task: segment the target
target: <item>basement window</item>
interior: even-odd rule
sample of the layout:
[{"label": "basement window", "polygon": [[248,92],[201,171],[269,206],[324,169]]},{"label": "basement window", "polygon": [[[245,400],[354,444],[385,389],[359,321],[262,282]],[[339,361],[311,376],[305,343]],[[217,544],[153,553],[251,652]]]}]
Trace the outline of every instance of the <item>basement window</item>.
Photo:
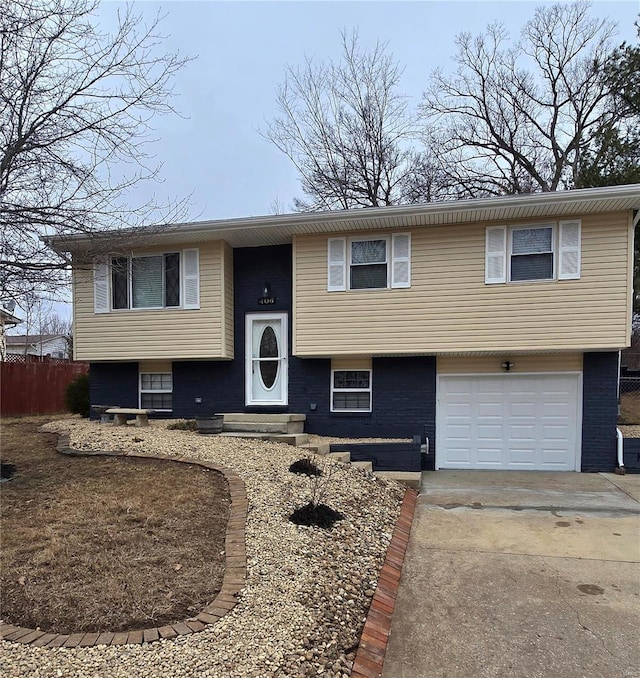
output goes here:
[{"label": "basement window", "polygon": [[331,412],[371,412],[372,391],[371,386],[371,370],[333,370],[331,385]]},{"label": "basement window", "polygon": [[140,407],[144,409],[153,409],[163,411],[172,411],[172,373],[140,373]]}]

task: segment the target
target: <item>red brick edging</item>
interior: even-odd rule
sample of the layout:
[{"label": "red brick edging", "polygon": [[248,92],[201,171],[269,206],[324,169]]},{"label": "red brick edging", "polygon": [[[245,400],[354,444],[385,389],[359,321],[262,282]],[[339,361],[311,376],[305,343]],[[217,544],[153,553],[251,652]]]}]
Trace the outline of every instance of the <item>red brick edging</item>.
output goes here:
[{"label": "red brick edging", "polygon": [[239,476],[229,469],[198,459],[181,456],[176,457],[168,455],[139,452],[109,451],[88,451],[76,450],[69,447],[69,435],[59,435],[57,449],[58,453],[81,456],[124,456],[157,459],[191,464],[220,472],[228,482],[230,497],[230,507],[225,540],[225,570],[221,589],[213,601],[196,616],[174,624],[134,631],[120,632],[61,634],[47,633],[2,622],[0,626],[0,639],[47,648],[68,647],[84,647],[96,645],[119,645],[149,643],[161,639],[167,639],[190,634],[204,630],[208,624],[213,624],[235,607],[238,594],[245,584],[247,572],[245,529],[248,507],[245,484]]},{"label": "red brick edging", "polygon": [[352,678],[379,678],[382,673],[391,627],[391,622],[414,514],[417,492],[411,488],[406,490],[390,544],[387,549],[385,560],[360,640],[351,675]]}]

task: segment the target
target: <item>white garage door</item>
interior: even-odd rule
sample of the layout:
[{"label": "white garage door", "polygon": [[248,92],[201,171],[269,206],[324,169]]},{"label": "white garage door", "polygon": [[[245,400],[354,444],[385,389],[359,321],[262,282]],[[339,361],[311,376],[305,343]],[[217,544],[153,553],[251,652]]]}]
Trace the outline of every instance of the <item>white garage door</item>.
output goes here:
[{"label": "white garage door", "polygon": [[498,469],[568,471],[579,470],[580,424],[580,384],[578,375],[559,374],[520,375],[503,374],[492,376],[439,376],[436,433],[436,468],[459,469]]}]

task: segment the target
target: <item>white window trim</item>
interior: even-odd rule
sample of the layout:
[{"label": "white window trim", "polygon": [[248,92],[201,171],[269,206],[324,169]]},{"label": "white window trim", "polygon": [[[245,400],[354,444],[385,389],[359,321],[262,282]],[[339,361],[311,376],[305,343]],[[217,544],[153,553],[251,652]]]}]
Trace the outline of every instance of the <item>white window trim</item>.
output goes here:
[{"label": "white window trim", "polygon": [[[551,282],[557,280],[557,264],[558,252],[557,241],[559,237],[559,226],[557,222],[548,222],[548,223],[508,226],[507,233],[507,282],[511,284],[543,282]],[[553,263],[552,277],[548,278],[535,278],[523,280],[511,280],[511,265],[513,256],[527,256],[525,255],[514,255],[512,250],[513,242],[513,231],[524,230],[549,229],[549,227],[552,231],[551,245],[552,265]],[[547,251],[542,253],[528,253],[531,254],[548,254]]]},{"label": "white window trim", "polygon": [[[351,237],[347,239],[347,290],[357,292],[367,292],[390,289],[391,285],[391,268],[392,262],[390,257],[391,243],[391,239],[388,235],[380,236],[374,236]],[[352,266],[359,267],[373,265],[380,265],[384,263],[386,267],[386,286],[374,288],[351,288],[351,272]],[[354,264],[352,261],[352,244],[356,242],[367,242],[370,241],[385,241],[385,262],[372,262],[364,264]]]},{"label": "white window trim", "polygon": [[[372,368],[355,368],[352,370],[348,368],[331,369],[330,398],[330,411],[337,413],[372,413],[372,386],[373,372]],[[365,371],[369,372],[369,389],[345,388],[334,388],[335,379],[334,376],[336,372],[344,372],[347,371]],[[369,409],[334,409],[334,393],[354,393],[369,393]]]},{"label": "white window trim", "polygon": [[[138,405],[141,410],[142,408],[142,393],[163,394],[169,393],[173,394],[173,372],[148,372],[139,372],[138,395]],[[142,389],[142,379],[143,375],[158,375],[158,374],[171,376],[172,387],[170,390],[164,389]],[[169,409],[154,409],[158,412],[172,412],[173,408]]]},{"label": "white window trim", "polygon": [[[485,230],[485,285],[502,284],[516,285],[577,280],[581,279],[582,257],[582,231],[580,219],[569,219],[535,223],[489,226]],[[553,277],[544,279],[511,280],[511,267],[512,257],[517,255],[512,255],[512,235],[514,231],[522,229],[535,229],[537,228],[551,228],[553,232],[551,253],[553,257]],[[489,250],[490,239],[489,234],[493,232],[503,231],[503,242],[502,249]],[[563,231],[565,229],[575,229],[577,244],[563,244]],[[502,261],[502,268],[500,274],[490,278],[491,265],[497,259]]]},{"label": "white window trim", "polygon": [[[178,249],[152,253],[146,253],[122,255],[110,255],[108,262],[108,273],[107,277],[109,313],[152,311],[162,310],[163,311],[180,310],[185,308],[184,303],[184,297],[183,250]],[[151,257],[163,257],[167,254],[177,254],[180,258],[180,304],[176,306],[153,306],[118,308],[113,308],[113,259],[127,258],[127,275],[128,297],[129,303],[132,303],[133,296],[132,265],[132,259]],[[163,267],[162,286],[162,297],[165,298],[165,282],[164,269]]]},{"label": "white window trim", "polygon": [[[411,232],[372,234],[358,236],[327,238],[327,292],[377,292],[390,289],[406,289],[411,288]],[[386,266],[386,282],[384,287],[362,288],[352,288],[351,283],[351,277],[352,267],[383,264]],[[385,242],[385,261],[359,264],[352,263],[352,243],[374,241],[380,240]],[[406,238],[408,250],[407,256],[396,255],[398,248],[396,239],[401,237]],[[403,264],[406,268],[406,279],[402,276],[397,280],[395,268],[396,264]]]}]

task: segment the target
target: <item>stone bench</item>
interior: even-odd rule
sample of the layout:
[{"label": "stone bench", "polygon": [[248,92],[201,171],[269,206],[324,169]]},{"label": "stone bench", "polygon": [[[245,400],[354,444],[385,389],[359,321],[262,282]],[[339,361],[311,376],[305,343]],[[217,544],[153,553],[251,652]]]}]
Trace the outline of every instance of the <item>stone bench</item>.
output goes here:
[{"label": "stone bench", "polygon": [[106,412],[110,409],[118,408],[118,405],[102,405],[96,404],[91,406],[91,410],[100,416],[100,423],[110,423],[112,417]]},{"label": "stone bench", "polygon": [[114,426],[126,425],[127,419],[127,415],[136,415],[135,425],[139,427],[149,426],[148,417],[149,414],[154,414],[156,410],[150,409],[122,408],[111,408],[106,410],[106,414],[114,414]]}]

